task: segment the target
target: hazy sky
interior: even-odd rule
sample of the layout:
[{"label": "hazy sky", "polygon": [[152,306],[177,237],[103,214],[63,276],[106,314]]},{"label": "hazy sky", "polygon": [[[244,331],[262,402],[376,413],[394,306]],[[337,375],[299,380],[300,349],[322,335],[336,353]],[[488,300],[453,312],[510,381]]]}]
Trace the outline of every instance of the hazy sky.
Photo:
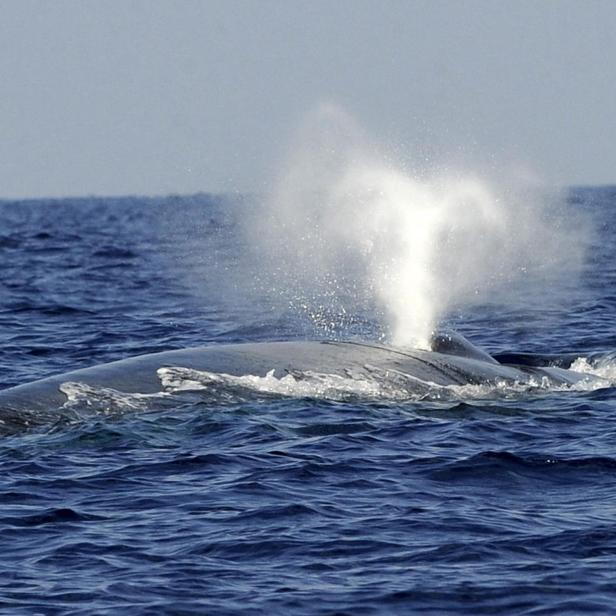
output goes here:
[{"label": "hazy sky", "polygon": [[172,192],[264,190],[294,130],[305,114],[321,101],[334,101],[353,114],[372,136],[394,145],[407,158],[433,151],[434,156],[504,161],[529,167],[550,183],[616,183],[616,1],[521,1],[251,0],[194,1],[188,0],[0,0],[0,197],[56,196],[90,194],[164,194]]}]

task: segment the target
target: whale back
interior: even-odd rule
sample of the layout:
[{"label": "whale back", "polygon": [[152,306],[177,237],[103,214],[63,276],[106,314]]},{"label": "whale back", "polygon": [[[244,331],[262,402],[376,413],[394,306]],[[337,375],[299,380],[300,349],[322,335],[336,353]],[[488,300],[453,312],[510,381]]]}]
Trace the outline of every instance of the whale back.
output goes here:
[{"label": "whale back", "polygon": [[159,374],[159,368],[181,368],[233,376],[249,375],[263,377],[270,373],[279,379],[289,374],[316,373],[341,376],[345,378],[384,381],[403,377],[411,395],[415,384],[420,392],[433,386],[472,385],[527,382],[532,375],[547,376],[551,382],[570,383],[582,378],[581,374],[557,368],[545,368],[503,365],[459,336],[447,333],[436,335],[433,340],[434,351],[398,348],[363,342],[297,341],[217,345],[176,350],[140,356],[62,374],[0,391],[0,433],[12,433],[19,428],[52,422],[69,398],[61,389],[65,383],[79,383],[95,388],[108,388],[124,393],[156,394],[165,390]]}]

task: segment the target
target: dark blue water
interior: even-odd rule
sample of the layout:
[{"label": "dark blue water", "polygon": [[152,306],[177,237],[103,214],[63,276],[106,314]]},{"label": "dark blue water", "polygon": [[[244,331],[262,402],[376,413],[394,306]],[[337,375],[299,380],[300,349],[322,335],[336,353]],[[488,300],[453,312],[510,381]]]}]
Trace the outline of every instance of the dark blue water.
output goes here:
[{"label": "dark blue water", "polygon": [[[458,614],[609,614],[616,604],[616,401],[614,387],[589,391],[557,391],[445,402],[342,401],[266,396],[214,402],[206,397],[182,398],[146,412],[92,413],[73,423],[60,422],[15,433],[0,440],[0,612],[8,614],[374,614],[379,613]],[[295,338],[312,334],[303,317],[260,294],[256,271],[246,271],[246,246],[237,226],[251,199],[199,197],[96,199],[1,203],[0,386],[7,387],[50,375],[134,355],[203,344]],[[493,303],[455,312],[448,323],[491,352],[585,353],[616,350],[616,189],[572,190],[569,201],[596,229],[581,277],[572,277],[555,302]],[[370,330],[370,316],[362,313],[356,322]]]}]

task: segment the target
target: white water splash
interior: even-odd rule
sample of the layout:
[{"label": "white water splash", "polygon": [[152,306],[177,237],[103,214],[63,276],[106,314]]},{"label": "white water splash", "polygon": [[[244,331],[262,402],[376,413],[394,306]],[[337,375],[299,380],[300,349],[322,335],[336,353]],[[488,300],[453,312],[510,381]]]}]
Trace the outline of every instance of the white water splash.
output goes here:
[{"label": "white water splash", "polygon": [[548,210],[548,203],[527,190],[514,190],[501,178],[499,184],[471,173],[412,171],[388,157],[368,139],[356,122],[339,108],[326,104],[309,118],[302,130],[289,158],[289,163],[264,209],[259,211],[260,222],[252,226],[252,240],[267,257],[270,289],[329,331],[335,331],[336,325],[365,306],[383,315],[384,327],[393,343],[427,349],[430,335],[453,308],[485,300],[496,289],[511,288],[512,283],[522,278],[529,285],[533,273],[560,270],[571,271],[581,255],[581,243],[557,212]]},{"label": "white water splash", "polygon": [[608,357],[594,361],[591,361],[584,357],[580,357],[573,362],[570,369],[577,372],[602,379],[611,386],[616,386],[616,359],[613,358],[613,353]]},{"label": "white water splash", "polygon": [[87,408],[94,411],[110,414],[129,410],[133,411],[146,410],[153,399],[158,399],[168,394],[163,392],[154,394],[136,393],[129,393],[106,387],[98,387],[79,382],[63,382],[58,389],[67,396],[67,401],[64,405],[65,408]]},{"label": "white water splash", "polygon": [[345,399],[351,396],[356,398],[377,399],[382,397],[382,386],[376,381],[350,376],[345,377],[308,371],[294,374],[287,374],[279,378],[274,375],[274,370],[269,371],[265,376],[249,375],[238,376],[221,373],[202,371],[179,367],[160,368],[157,373],[165,390],[169,392],[194,391],[203,390],[233,392],[247,392],[298,398],[306,397],[338,400]]},{"label": "white water splash", "polygon": [[[430,382],[425,382],[403,372],[366,366],[366,372],[361,374],[349,373],[345,376],[307,371],[297,371],[277,378],[273,369],[264,376],[254,375],[234,375],[176,367],[160,368],[157,373],[166,392],[201,391],[225,395],[231,398],[244,395],[264,394],[295,398],[311,398],[341,401],[356,400],[372,401],[379,400],[403,402],[420,401],[458,401],[517,397],[530,394],[570,391],[593,391],[613,386],[616,380],[611,381],[590,371],[587,378],[571,384],[556,384],[548,377],[530,377],[526,382],[512,382],[504,380],[477,385],[440,385]],[[611,368],[616,374],[616,367]]]},{"label": "white water splash", "polygon": [[547,377],[534,377],[525,382],[516,382],[512,383],[504,381],[495,384],[467,385],[455,385],[446,387],[452,397],[462,400],[475,400],[500,398],[509,399],[527,395],[560,392],[589,392],[612,387],[613,383],[596,375],[589,374],[587,378],[568,384],[564,383],[556,384]]}]

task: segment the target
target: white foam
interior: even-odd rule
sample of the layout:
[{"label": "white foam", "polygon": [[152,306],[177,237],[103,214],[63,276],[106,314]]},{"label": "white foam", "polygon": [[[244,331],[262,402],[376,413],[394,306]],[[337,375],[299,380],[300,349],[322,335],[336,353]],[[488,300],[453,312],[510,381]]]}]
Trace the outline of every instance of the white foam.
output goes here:
[{"label": "white foam", "polygon": [[65,408],[87,408],[105,413],[112,413],[127,410],[146,410],[149,402],[166,394],[162,392],[154,394],[134,393],[123,392],[112,388],[92,386],[81,382],[63,382],[58,389],[67,396],[67,401],[64,405]]},{"label": "white foam", "polygon": [[238,376],[221,373],[202,371],[179,367],[160,368],[157,373],[165,390],[169,392],[176,392],[190,390],[242,390],[255,393],[270,394],[292,397],[309,397],[340,400],[350,396],[374,399],[382,397],[382,388],[377,381],[308,371],[294,374],[287,374],[279,378],[274,375],[274,370],[269,371],[265,376],[249,375]]},{"label": "white foam", "polygon": [[584,357],[580,357],[573,362],[570,368],[571,370],[597,378],[609,384],[608,386],[616,386],[616,360],[610,358],[601,360],[591,361]]},{"label": "white foam", "polygon": [[612,387],[611,383],[604,379],[589,374],[587,378],[579,380],[573,383],[555,383],[546,376],[540,377],[531,377],[527,382],[498,382],[494,384],[468,385],[455,385],[446,387],[451,393],[460,400],[494,398],[516,398],[521,396],[554,392],[587,392]]},{"label": "white foam", "polygon": [[572,384],[555,384],[548,376],[532,377],[526,382],[513,382],[502,381],[477,385],[450,385],[444,386],[422,381],[410,375],[394,370],[384,370],[365,365],[365,371],[358,375],[348,372],[345,376],[308,371],[298,371],[277,377],[273,369],[264,376],[254,375],[239,376],[178,367],[160,368],[157,373],[165,390],[170,393],[189,390],[196,391],[224,392],[228,395],[237,394],[264,394],[298,398],[312,398],[336,400],[360,399],[367,400],[416,401],[443,401],[518,397],[526,394],[569,391],[591,391],[612,386],[612,382],[594,373],[589,373],[587,378]]}]

